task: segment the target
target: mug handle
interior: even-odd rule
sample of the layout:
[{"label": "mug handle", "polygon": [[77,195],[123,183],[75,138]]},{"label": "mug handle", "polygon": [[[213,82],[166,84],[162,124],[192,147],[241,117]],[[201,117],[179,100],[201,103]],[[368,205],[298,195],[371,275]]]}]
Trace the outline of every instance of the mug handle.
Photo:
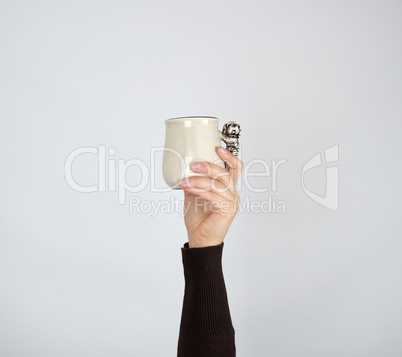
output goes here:
[{"label": "mug handle", "polygon": [[[233,121],[232,121],[225,123],[220,133],[220,137],[223,142],[225,142],[227,150],[237,157],[239,153],[240,149],[239,138],[241,134],[241,128],[239,124]],[[225,167],[227,170],[228,166],[225,161]]]}]

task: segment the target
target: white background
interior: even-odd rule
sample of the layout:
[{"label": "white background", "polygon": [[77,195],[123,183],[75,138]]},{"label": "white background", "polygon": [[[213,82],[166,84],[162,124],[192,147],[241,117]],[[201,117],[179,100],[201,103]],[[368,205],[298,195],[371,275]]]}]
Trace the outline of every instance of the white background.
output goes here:
[{"label": "white background", "polygon": [[[310,357],[402,356],[401,219],[401,182],[402,6],[400,1],[118,1],[1,1],[0,10],[0,353],[1,357],[175,356],[184,287],[180,248],[187,238],[181,214],[130,214],[128,205],[118,206],[115,192],[84,194],[72,190],[64,180],[64,160],[76,147],[106,145],[117,149],[114,159],[138,158],[149,164],[151,147],[164,146],[165,119],[176,116],[207,115],[220,117],[220,126],[232,119],[242,124],[242,158],[245,163],[257,158],[268,161],[286,159],[288,163],[279,168],[277,192],[255,194],[243,189],[240,195],[262,201],[270,194],[287,203],[287,213],[242,213],[236,218],[225,241],[224,268],[239,356]],[[333,212],[312,201],[301,189],[300,173],[305,161],[334,144],[339,144],[339,211]],[[97,157],[86,154],[74,163],[74,177],[84,185],[97,184]],[[325,194],[325,165],[306,174],[306,184],[314,193]],[[172,196],[182,199],[182,192],[153,193],[149,186],[137,196],[144,200],[167,200]],[[131,168],[127,175],[132,185],[139,183],[141,171]],[[269,177],[253,180],[257,187],[270,187]],[[153,171],[162,183],[160,162]]]}]

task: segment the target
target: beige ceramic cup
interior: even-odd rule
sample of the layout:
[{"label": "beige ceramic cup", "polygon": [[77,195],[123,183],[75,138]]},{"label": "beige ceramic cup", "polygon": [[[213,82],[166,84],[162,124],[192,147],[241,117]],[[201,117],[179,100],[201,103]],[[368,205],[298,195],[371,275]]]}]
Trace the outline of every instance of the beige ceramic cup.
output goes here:
[{"label": "beige ceramic cup", "polygon": [[[225,164],[219,157],[216,152],[216,148],[221,146],[221,142],[222,134],[219,129],[218,125],[219,119],[214,117],[193,116],[195,117],[182,117],[165,120],[166,128],[165,148],[163,159],[163,177],[168,186],[174,189],[180,189],[178,182],[180,179],[193,176],[205,176],[202,174],[198,174],[191,171],[189,165],[195,161],[206,161],[214,163],[225,169]],[[240,126],[238,129],[238,135],[240,135]]]}]

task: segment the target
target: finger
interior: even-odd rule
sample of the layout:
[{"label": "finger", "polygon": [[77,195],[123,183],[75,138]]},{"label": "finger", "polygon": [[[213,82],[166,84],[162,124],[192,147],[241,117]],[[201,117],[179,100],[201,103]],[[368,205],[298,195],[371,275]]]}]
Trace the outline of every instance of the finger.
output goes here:
[{"label": "finger", "polygon": [[230,152],[222,147],[218,147],[217,150],[219,157],[227,163],[229,167],[228,170],[230,172],[234,182],[234,184],[236,184],[240,176],[244,166],[243,162]]},{"label": "finger", "polygon": [[[221,213],[229,213],[237,210],[237,203],[235,199],[235,201],[231,201],[224,198],[211,191],[193,192],[190,187],[183,187],[185,194],[190,194],[201,198],[205,200],[208,204],[207,208],[211,211],[216,213],[220,212]],[[198,202],[194,209],[197,210],[197,207],[201,207]]]},{"label": "finger", "polygon": [[207,177],[199,176],[195,176],[197,177],[192,177],[183,179],[179,181],[179,185],[183,188],[187,188],[196,193],[199,192],[203,192],[210,191],[226,199],[233,199],[234,193],[229,188],[224,185],[219,181],[211,179]]},{"label": "finger", "polygon": [[224,185],[232,190],[234,190],[235,185],[232,177],[229,171],[217,165],[210,162],[204,162],[194,162],[190,164],[190,168],[193,172],[202,173],[212,179],[220,181]]},{"label": "finger", "polygon": [[219,181],[211,179],[207,177],[197,176],[193,177],[187,178],[180,180],[179,184],[182,188],[186,188],[190,190],[195,193],[207,192],[209,191],[220,196],[225,199],[230,200],[234,200],[234,192],[232,191],[226,186]]}]

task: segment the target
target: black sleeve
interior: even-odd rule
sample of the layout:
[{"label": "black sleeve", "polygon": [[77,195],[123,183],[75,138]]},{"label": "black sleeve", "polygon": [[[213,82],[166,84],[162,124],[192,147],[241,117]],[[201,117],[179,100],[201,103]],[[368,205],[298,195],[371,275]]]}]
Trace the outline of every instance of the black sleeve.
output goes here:
[{"label": "black sleeve", "polygon": [[185,280],[185,289],[179,337],[178,346],[178,357],[235,357],[236,353],[235,342],[235,332],[232,324],[221,262],[222,260],[223,245],[200,248],[189,248],[187,242],[182,249],[182,257]]}]

